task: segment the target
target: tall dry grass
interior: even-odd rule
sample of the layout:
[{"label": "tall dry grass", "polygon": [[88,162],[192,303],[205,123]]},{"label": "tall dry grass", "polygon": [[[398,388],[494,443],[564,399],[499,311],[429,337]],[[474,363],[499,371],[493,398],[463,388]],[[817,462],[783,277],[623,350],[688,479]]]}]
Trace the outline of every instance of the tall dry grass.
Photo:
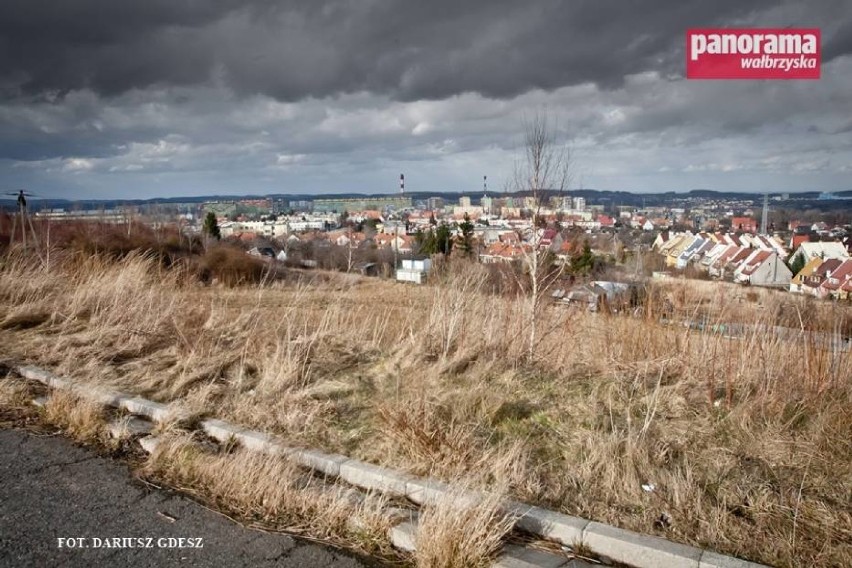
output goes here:
[{"label": "tall dry grass", "polygon": [[6,372],[0,368],[0,408],[13,409],[19,409],[30,405],[31,397],[30,390],[27,385],[18,381],[12,381],[4,380]]},{"label": "tall dry grass", "polygon": [[187,434],[170,433],[165,435],[142,469],[142,475],[163,481],[212,503],[222,510],[259,525],[338,542],[345,542],[371,554],[389,555],[391,551],[387,535],[390,521],[384,511],[387,501],[379,495],[368,495],[363,499],[352,499],[344,488],[332,486],[312,476],[296,465],[281,458],[240,450],[233,453],[207,453]]},{"label": "tall dry grass", "polygon": [[493,493],[483,499],[471,503],[462,490],[449,492],[433,503],[426,505],[418,520],[415,557],[418,568],[485,568],[492,565],[505,537],[512,529],[514,520],[501,512],[501,494]]},{"label": "tall dry grass", "polygon": [[[10,356],[46,365],[82,380],[97,381],[276,433],[294,444],[313,446],[448,480],[473,478],[478,486],[505,488],[512,496],[597,520],[781,566],[815,565],[838,566],[852,564],[852,512],[848,487],[852,486],[852,388],[852,352],[830,348],[805,332],[849,332],[850,308],[719,283],[670,282],[649,290],[649,304],[629,315],[589,314],[551,305],[542,313],[534,362],[526,356],[523,297],[493,295],[482,266],[451,267],[434,286],[416,287],[343,275],[325,275],[315,282],[280,282],[248,287],[200,287],[179,268],[165,271],[156,259],[132,254],[118,260],[68,255],[49,268],[19,259],[5,259],[0,270],[0,336]],[[680,325],[686,319],[714,324],[744,323],[799,329],[800,335],[785,338],[753,328],[737,339]]]},{"label": "tall dry grass", "polygon": [[81,443],[91,443],[95,441],[105,439],[107,416],[106,411],[102,406],[64,391],[54,391],[47,399],[44,409],[44,417],[50,423],[59,427],[67,434]]}]

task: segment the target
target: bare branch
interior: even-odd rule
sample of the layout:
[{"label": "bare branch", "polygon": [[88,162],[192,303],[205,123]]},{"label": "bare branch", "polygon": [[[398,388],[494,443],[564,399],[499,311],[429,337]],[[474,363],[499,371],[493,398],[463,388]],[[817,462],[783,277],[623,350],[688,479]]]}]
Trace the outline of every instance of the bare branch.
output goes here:
[{"label": "bare branch", "polygon": [[547,252],[542,250],[542,241],[545,231],[537,226],[541,217],[545,197],[548,193],[560,196],[565,190],[570,180],[570,157],[567,147],[557,141],[557,127],[551,125],[548,115],[544,112],[539,112],[524,121],[524,145],[523,160],[516,162],[513,178],[516,190],[532,201],[530,209],[532,214],[531,233],[528,239],[520,232],[519,237],[530,245],[529,250],[522,246],[521,250],[529,276],[527,320],[524,325],[529,331],[528,352],[530,359],[534,358],[538,340],[536,323],[543,296],[552,284],[556,282],[561,274],[561,268],[555,271],[543,266]]}]

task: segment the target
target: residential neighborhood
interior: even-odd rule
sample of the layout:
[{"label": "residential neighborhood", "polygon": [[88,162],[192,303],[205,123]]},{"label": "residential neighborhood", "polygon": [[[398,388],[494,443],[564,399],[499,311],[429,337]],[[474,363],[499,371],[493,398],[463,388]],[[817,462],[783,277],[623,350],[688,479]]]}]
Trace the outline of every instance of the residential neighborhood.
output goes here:
[{"label": "residential neighborhood", "polygon": [[[142,222],[156,228],[173,225],[189,237],[202,234],[202,220],[213,215],[221,238],[263,261],[389,277],[406,282],[424,283],[429,269],[413,269],[407,263],[427,259],[435,253],[471,258],[496,267],[522,266],[532,253],[548,253],[555,264],[576,268],[580,255],[586,254],[581,275],[587,278],[577,285],[590,285],[593,267],[599,274],[608,267],[632,268],[633,275],[680,276],[725,280],[742,285],[782,289],[819,298],[842,300],[849,298],[849,257],[852,246],[852,230],[847,216],[804,210],[791,209],[799,198],[786,195],[764,196],[762,211],[759,199],[724,198],[708,192],[686,197],[675,195],[647,206],[621,205],[587,190],[580,196],[571,191],[557,192],[538,200],[521,193],[489,193],[486,189],[480,196],[463,194],[455,202],[440,196],[416,197],[400,194],[377,197],[345,197],[308,200],[265,198],[174,204],[166,208],[147,206],[118,207],[103,211],[44,209],[36,211],[35,218],[44,221],[94,221],[116,224]],[[826,199],[819,201],[842,212],[845,201]],[[649,250],[657,260],[643,261]]]},{"label": "residential neighborhood", "polygon": [[850,255],[849,241],[802,242],[791,252],[789,244],[782,242],[778,237],[768,235],[705,233],[692,234],[688,232],[676,234],[661,231],[654,243],[654,250],[664,259],[666,268],[682,270],[692,267],[711,278],[746,285],[785,289],[798,294],[809,294],[819,298],[847,300],[852,289],[852,261]]}]

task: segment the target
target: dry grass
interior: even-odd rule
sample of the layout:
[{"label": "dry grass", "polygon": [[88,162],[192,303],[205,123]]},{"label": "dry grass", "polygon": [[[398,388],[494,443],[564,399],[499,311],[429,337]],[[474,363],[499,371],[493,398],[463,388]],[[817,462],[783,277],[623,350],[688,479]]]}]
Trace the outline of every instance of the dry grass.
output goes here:
[{"label": "dry grass", "polygon": [[132,253],[119,261],[80,256],[56,257],[49,271],[20,259],[5,260],[0,268],[0,307],[5,313],[0,335],[8,356],[48,366],[60,373],[166,401],[280,435],[293,444],[313,446],[448,480],[473,478],[478,486],[506,488],[510,495],[578,515],[779,566],[852,565],[852,459],[852,352],[831,349],[804,333],[786,339],[754,329],[738,339],[659,322],[659,316],[707,321],[709,325],[741,322],[806,331],[849,331],[850,307],[795,298],[788,294],[707,282],[667,282],[652,290],[650,303],[642,314],[617,316],[583,313],[552,306],[543,312],[535,362],[527,363],[522,299],[486,294],[482,267],[448,271],[435,286],[417,287],[342,275],[318,275],[317,281],[230,288],[199,286],[180,269],[164,270],[158,260]]},{"label": "dry grass", "polygon": [[483,499],[471,502],[461,489],[446,494],[434,503],[426,505],[419,519],[416,541],[417,545],[415,556],[417,566],[423,568],[484,568],[491,565],[505,537],[512,528],[514,520],[500,512],[501,495],[494,493]]},{"label": "dry grass", "polygon": [[82,443],[89,443],[100,440],[105,440],[106,410],[100,405],[80,398],[64,391],[55,391],[50,394],[44,407],[44,416],[48,422],[59,427],[69,436]]},{"label": "dry grass", "polygon": [[383,512],[386,502],[382,496],[369,495],[364,499],[353,499],[344,488],[329,485],[282,458],[238,450],[232,454],[205,452],[189,435],[173,433],[165,436],[142,470],[143,475],[167,482],[212,503],[218,508],[250,522],[262,526],[356,546],[361,551],[385,556],[391,554],[387,534],[390,521]]},{"label": "dry grass", "polygon": [[0,409],[6,408],[11,409],[26,407],[30,405],[31,395],[30,391],[27,385],[19,381],[14,381],[4,380],[3,371],[0,369]]}]

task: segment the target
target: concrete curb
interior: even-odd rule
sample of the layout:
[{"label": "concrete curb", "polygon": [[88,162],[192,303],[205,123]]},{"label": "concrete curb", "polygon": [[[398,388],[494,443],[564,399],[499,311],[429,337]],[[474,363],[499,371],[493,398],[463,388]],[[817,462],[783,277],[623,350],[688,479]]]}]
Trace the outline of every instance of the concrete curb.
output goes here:
[{"label": "concrete curb", "polygon": [[285,453],[297,463],[301,465],[322,473],[327,476],[332,477],[338,477],[340,473],[341,464],[350,460],[347,456],[336,454],[327,454],[316,450],[302,449],[290,449]]},{"label": "concrete curb", "polygon": [[495,568],[559,568],[564,566],[568,563],[569,559],[564,556],[548,552],[523,547],[516,545],[509,545],[504,547],[503,551],[492,566]]},{"label": "concrete curb", "polygon": [[340,463],[339,468],[339,477],[350,484],[369,490],[375,490],[395,496],[405,496],[407,484],[413,477],[392,470],[357,460],[351,459]]},{"label": "concrete curb", "polygon": [[32,366],[20,366],[15,367],[15,371],[23,377],[27,379],[37,381],[49,387],[62,390],[70,387],[71,383],[52,374],[45,370]]},{"label": "concrete curb", "polygon": [[592,550],[599,551],[617,562],[634,564],[638,566],[665,566],[675,568],[698,568],[702,550],[694,547],[673,542],[656,537],[643,535],[596,522],[590,522],[583,531],[583,543]]},{"label": "concrete curb", "polygon": [[134,416],[130,416],[115,420],[108,425],[108,430],[111,437],[116,439],[129,438],[150,434],[155,425],[149,421],[138,418]]},{"label": "concrete curb", "polygon": [[118,394],[117,404],[111,403],[104,403],[110,406],[116,406],[124,409],[133,414],[147,417],[156,422],[164,422],[170,419],[180,419],[179,413],[172,412],[168,406],[163,404],[136,397],[132,397],[122,394]]},{"label": "concrete curb", "polygon": [[[762,565],[656,537],[637,533],[515,501],[506,501],[504,512],[516,517],[516,527],[531,534],[572,547],[583,546],[595,553],[638,568],[654,568],[661,566],[692,568],[767,568]],[[343,456],[310,449],[290,448],[276,441],[275,437],[261,432],[247,430],[218,419],[200,421],[200,428],[210,437],[224,443],[232,440],[252,451],[286,457],[301,465],[331,477],[337,477],[359,488],[384,492],[397,497],[406,497],[418,505],[432,503],[453,489],[451,485],[434,479],[420,478]],[[167,405],[99,388],[80,386],[35,366],[19,366],[14,369],[24,378],[37,381],[55,389],[71,391],[82,397],[107,405],[126,409],[130,413],[145,416],[157,422],[181,417]],[[415,550],[416,524],[406,520],[392,528],[389,535],[395,547],[409,552]],[[138,440],[145,450],[152,454],[160,440],[154,436],[147,436]],[[531,560],[535,555],[527,555],[523,561],[528,563],[510,565],[551,566],[552,559],[547,558],[538,564]],[[470,503],[476,503],[484,495],[471,490]]]},{"label": "concrete curb", "polygon": [[566,546],[575,547],[581,544],[585,544],[584,532],[591,521],[585,519],[574,517],[553,511],[515,501],[509,501],[505,508],[508,513],[517,516],[516,527],[527,532],[547,539],[556,541]]},{"label": "concrete curb", "polygon": [[236,440],[236,435],[244,431],[221,420],[215,419],[205,419],[199,424],[205,434],[221,443],[225,444]]},{"label": "concrete curb", "polygon": [[145,436],[139,439],[139,444],[147,453],[152,454],[156,451],[160,441],[157,436],[148,435],[150,436]]},{"label": "concrete curb", "polygon": [[287,452],[288,448],[276,442],[274,437],[261,432],[248,430],[242,430],[234,434],[234,438],[240,445],[249,450],[269,455],[283,455]]},{"label": "concrete curb", "polygon": [[393,546],[400,550],[407,552],[412,552],[416,551],[417,524],[406,521],[391,528],[389,532],[389,537]]},{"label": "concrete curb", "polygon": [[764,565],[754,563],[729,556],[722,555],[705,549],[699,562],[699,568],[765,568]]},{"label": "concrete curb", "polygon": [[428,478],[412,478],[406,482],[406,497],[418,505],[435,502],[452,489],[449,484],[436,480]]}]

